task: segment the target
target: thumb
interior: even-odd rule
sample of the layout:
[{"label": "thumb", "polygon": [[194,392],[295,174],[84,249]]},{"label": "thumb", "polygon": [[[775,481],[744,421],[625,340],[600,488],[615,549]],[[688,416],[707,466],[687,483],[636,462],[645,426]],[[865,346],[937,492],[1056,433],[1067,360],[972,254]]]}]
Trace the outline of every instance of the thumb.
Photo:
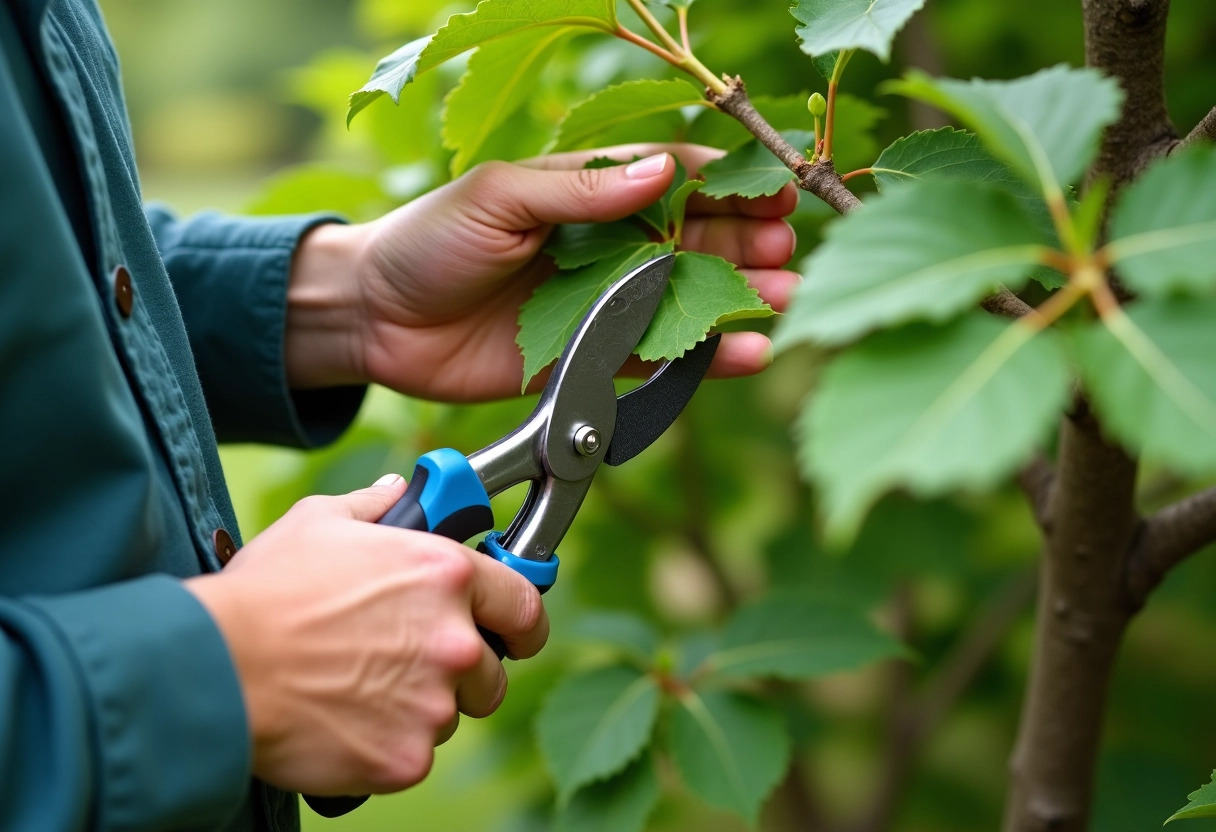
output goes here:
[{"label": "thumb", "polygon": [[406,489],[406,482],[399,474],[388,474],[376,481],[372,486],[333,498],[337,502],[340,511],[353,519],[368,522],[378,521],[403,495]]},{"label": "thumb", "polygon": [[663,195],[671,183],[676,167],[671,154],[661,153],[628,164],[596,169],[562,170],[545,170],[515,165],[488,166],[484,176],[499,178],[477,196],[479,201],[487,198],[494,202],[499,223],[505,218],[517,231],[548,224],[606,222],[621,219],[650,205]]}]

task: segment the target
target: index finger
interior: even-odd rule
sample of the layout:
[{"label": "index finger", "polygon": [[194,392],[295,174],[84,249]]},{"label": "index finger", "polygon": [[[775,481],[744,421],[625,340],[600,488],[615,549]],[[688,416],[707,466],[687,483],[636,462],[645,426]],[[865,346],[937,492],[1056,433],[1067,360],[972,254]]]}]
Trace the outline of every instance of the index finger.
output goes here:
[{"label": "index finger", "polygon": [[580,170],[589,162],[598,158],[607,158],[623,163],[631,162],[636,158],[667,152],[675,156],[691,174],[696,173],[702,166],[724,155],[724,151],[707,146],[688,143],[636,143],[607,147],[550,154],[522,160],[517,164],[540,169],[553,170]]},{"label": "index finger", "polygon": [[508,656],[515,659],[529,658],[537,654],[546,642],[549,632],[549,621],[538,590],[527,579],[491,557],[477,552],[469,552],[475,568],[471,589],[471,610],[474,621],[479,625],[499,635],[503,640]]}]

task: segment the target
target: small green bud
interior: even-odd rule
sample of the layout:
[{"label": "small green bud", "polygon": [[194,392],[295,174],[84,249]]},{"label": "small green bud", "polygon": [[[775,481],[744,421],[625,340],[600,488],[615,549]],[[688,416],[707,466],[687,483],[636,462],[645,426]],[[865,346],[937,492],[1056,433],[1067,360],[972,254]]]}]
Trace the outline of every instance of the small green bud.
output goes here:
[{"label": "small green bud", "polygon": [[808,109],[812,115],[818,118],[824,116],[826,112],[827,106],[826,100],[822,94],[815,92],[808,98]]}]

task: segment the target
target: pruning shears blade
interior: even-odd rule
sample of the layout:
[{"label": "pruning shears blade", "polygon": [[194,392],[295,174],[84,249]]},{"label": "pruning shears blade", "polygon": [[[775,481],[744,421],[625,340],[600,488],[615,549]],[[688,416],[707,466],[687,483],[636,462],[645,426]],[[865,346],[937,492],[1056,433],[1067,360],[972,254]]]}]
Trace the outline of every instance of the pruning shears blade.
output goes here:
[{"label": "pruning shears blade", "polygon": [[682,356],[666,363],[646,382],[617,399],[617,429],[602,461],[611,466],[617,466],[631,459],[643,451],[668,429],[689,402],[706,374],[717,349],[721,336],[716,334],[700,342]]}]

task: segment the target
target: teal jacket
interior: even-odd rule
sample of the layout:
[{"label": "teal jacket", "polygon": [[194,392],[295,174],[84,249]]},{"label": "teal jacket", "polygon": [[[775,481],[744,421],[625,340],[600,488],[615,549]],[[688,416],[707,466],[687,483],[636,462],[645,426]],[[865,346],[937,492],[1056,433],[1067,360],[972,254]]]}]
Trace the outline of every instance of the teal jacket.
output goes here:
[{"label": "teal jacket", "polygon": [[351,420],[363,394],[359,388],[294,395],[286,386],[282,353],[286,279],[299,237],[324,216],[245,221],[207,214],[185,223],[142,203],[116,57],[94,0],[0,0],[0,634],[0,830],[289,829],[298,827],[296,799],[251,780],[249,738],[238,681],[217,627],[178,579],[218,568],[240,540],[216,450],[217,439],[312,445],[330,440]]}]

